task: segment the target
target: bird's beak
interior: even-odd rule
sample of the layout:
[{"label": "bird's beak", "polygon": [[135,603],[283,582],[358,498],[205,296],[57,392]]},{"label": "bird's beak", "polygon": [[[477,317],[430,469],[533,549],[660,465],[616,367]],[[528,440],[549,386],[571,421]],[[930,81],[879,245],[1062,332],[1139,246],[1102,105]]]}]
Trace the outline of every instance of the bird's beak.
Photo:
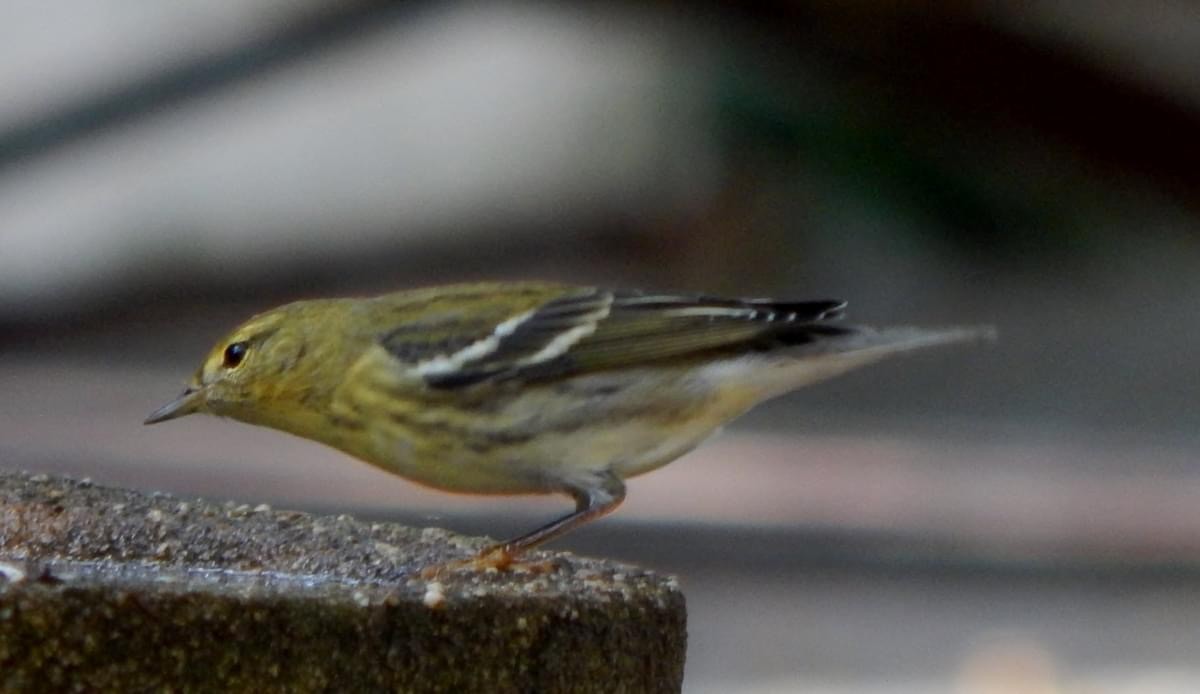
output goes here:
[{"label": "bird's beak", "polygon": [[205,391],[201,388],[188,386],[179,397],[154,411],[144,421],[145,426],[181,417],[198,411],[204,403]]}]

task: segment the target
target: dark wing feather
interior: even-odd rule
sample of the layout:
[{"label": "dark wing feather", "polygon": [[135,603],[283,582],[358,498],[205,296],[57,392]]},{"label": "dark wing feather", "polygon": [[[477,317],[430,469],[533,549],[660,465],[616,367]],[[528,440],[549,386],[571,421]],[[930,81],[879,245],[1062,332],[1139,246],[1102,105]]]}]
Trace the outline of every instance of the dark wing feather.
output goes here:
[{"label": "dark wing feather", "polygon": [[365,302],[365,308],[372,312],[368,317],[373,325],[389,326],[389,330],[376,337],[381,346],[401,363],[412,364],[447,356],[488,338],[507,320],[548,305],[567,291],[563,286],[534,283],[478,283],[446,286],[382,296],[375,301]]},{"label": "dark wing feather", "polygon": [[663,295],[588,289],[563,296],[543,304],[499,340],[494,350],[448,371],[425,374],[429,385],[441,388],[461,387],[489,380],[545,380],[578,373],[622,367],[719,351],[736,352],[767,348],[773,345],[806,343],[824,335],[842,334],[851,331],[825,322],[840,317],[843,301],[782,302],[765,299],[726,299],[694,295]]},{"label": "dark wing feather", "polygon": [[543,304],[505,334],[501,335],[494,349],[480,358],[468,361],[455,370],[428,374],[424,378],[431,386],[442,388],[462,387],[493,378],[510,378],[524,373],[527,369],[554,361],[556,345],[562,343],[562,351],[569,350],[576,330],[580,336],[595,329],[609,313],[613,297],[611,293],[596,289],[586,289],[555,298]]}]

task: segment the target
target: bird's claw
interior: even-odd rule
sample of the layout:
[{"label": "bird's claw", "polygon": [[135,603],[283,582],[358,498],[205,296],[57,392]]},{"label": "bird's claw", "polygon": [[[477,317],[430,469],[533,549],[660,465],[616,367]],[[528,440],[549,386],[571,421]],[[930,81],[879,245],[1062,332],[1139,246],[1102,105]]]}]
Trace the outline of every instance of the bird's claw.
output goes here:
[{"label": "bird's claw", "polygon": [[451,573],[462,572],[482,573],[490,570],[538,573],[547,573],[555,569],[555,563],[551,560],[522,561],[518,559],[519,555],[506,545],[497,545],[486,548],[473,557],[446,562],[427,567],[421,571],[421,577],[426,580],[433,580]]}]

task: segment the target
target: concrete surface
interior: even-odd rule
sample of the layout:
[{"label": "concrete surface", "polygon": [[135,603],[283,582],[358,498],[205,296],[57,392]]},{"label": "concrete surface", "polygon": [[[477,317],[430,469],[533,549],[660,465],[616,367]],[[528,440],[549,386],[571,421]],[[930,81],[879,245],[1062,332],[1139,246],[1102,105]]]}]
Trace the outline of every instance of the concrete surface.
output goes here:
[{"label": "concrete surface", "polygon": [[6,691],[83,690],[330,691],[410,691],[673,692],[681,688],[686,637],[684,599],[674,580],[630,566],[540,552],[547,566],[502,572],[456,571],[425,581],[419,571],[426,566],[469,555],[486,541],[441,531],[331,517],[125,491],[59,477],[0,472],[0,689]]}]

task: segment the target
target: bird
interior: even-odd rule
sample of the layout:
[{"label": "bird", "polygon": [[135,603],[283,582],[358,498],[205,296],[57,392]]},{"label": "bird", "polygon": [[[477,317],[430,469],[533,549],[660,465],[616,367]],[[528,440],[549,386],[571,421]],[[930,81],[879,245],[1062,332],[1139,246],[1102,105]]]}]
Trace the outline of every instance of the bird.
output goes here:
[{"label": "bird", "polygon": [[180,396],[147,416],[146,425],[201,412],[272,428],[324,444],[418,484],[450,492],[481,494],[566,494],[574,500],[575,510],[520,536],[484,548],[474,563],[504,569],[530,550],[615,510],[626,497],[626,480],[661,467],[687,453],[728,423],[761,402],[891,356],[933,346],[994,336],[991,327],[874,328],[841,323],[846,303],[838,300],[787,301],[764,298],[735,299],[695,294],[613,289],[548,282],[477,282],[405,290],[367,298],[310,299],[289,303],[251,317],[212,347]]}]

